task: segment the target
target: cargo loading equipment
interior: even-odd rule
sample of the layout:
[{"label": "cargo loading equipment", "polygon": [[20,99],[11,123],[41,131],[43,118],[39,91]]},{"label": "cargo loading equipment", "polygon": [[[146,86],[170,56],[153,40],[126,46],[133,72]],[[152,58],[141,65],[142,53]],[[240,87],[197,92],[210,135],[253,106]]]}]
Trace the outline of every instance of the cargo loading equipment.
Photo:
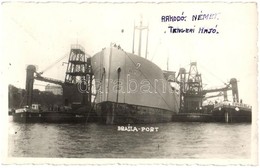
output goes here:
[{"label": "cargo loading equipment", "polygon": [[[72,45],[71,48],[69,58],[67,64],[67,69],[65,77],[65,81],[58,80],[50,78],[44,77],[41,75],[48,69],[49,69],[64,58],[64,57],[60,59],[41,72],[36,72],[36,66],[32,65],[28,65],[26,71],[26,92],[25,99],[26,101],[24,107],[16,110],[13,114],[13,120],[20,122],[82,122],[92,121],[96,120],[96,116],[93,108],[91,100],[92,96],[92,85],[93,75],[91,65],[91,57],[85,54],[84,48],[79,45]],[[35,80],[56,84],[61,86],[63,91],[63,106],[56,109],[49,109],[39,108],[42,106],[33,103],[33,88]]]},{"label": "cargo loading equipment", "polygon": [[[173,121],[182,122],[235,122],[251,122],[252,107],[248,105],[242,103],[242,100],[239,101],[238,87],[236,78],[232,78],[229,83],[224,86],[220,88],[210,89],[204,90],[203,87],[201,74],[198,73],[197,64],[196,62],[191,62],[190,69],[187,73],[184,68],[180,68],[179,72],[175,80],[179,83],[180,87],[180,111],[178,115],[173,117]],[[219,103],[217,101],[213,104],[203,105],[203,101],[209,98],[216,97],[220,96],[224,96],[224,101]],[[232,94],[233,100],[228,102],[227,92],[232,90]],[[216,95],[206,96],[207,93],[212,93],[214,92],[220,92]]]}]

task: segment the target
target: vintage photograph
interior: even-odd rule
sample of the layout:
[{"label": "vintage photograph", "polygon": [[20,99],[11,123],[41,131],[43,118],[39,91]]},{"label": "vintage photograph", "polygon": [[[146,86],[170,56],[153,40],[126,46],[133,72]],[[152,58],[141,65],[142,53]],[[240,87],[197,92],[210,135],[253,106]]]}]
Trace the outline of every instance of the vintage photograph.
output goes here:
[{"label": "vintage photograph", "polygon": [[[148,3],[101,3],[93,2],[77,3],[69,2],[65,3],[57,2],[42,3],[30,2],[2,2],[1,6],[2,18],[2,57],[4,61],[6,89],[6,106],[3,119],[6,124],[6,163],[51,163],[56,164],[73,163],[73,159],[82,159],[75,164],[88,164],[94,162],[101,164],[104,159],[108,159],[110,163],[145,163],[178,163],[185,164],[190,163],[256,165],[258,156],[257,135],[257,118],[258,114],[257,97],[257,3],[194,2]],[[138,159],[133,162],[127,159]]]}]

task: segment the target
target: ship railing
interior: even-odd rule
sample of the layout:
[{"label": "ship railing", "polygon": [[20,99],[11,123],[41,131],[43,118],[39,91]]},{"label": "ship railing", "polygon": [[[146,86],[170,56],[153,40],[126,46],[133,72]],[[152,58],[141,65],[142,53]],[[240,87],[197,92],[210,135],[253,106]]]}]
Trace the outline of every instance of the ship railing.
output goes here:
[{"label": "ship railing", "polygon": [[214,104],[214,108],[216,108],[226,106],[239,107],[252,109],[252,106],[251,106],[247,104],[235,102],[219,102],[221,103]]}]

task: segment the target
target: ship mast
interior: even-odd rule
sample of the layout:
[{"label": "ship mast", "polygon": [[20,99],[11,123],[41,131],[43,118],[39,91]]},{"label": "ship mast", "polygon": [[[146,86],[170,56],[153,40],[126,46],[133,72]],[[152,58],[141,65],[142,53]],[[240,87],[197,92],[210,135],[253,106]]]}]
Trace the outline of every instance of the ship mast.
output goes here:
[{"label": "ship mast", "polygon": [[138,55],[141,56],[141,51],[142,35],[142,31],[147,29],[147,34],[146,43],[146,47],[145,58],[147,58],[148,44],[148,33],[149,31],[148,26],[143,26],[142,23],[143,25],[142,21],[142,17],[141,16],[140,25],[138,26],[134,26],[133,37],[133,43],[132,52],[134,55],[134,48],[135,44],[134,46],[135,40],[135,31],[136,29],[139,30],[139,44],[138,51]]},{"label": "ship mast", "polygon": [[167,57],[167,71],[169,71],[169,54]]},{"label": "ship mast", "polygon": [[142,39],[141,41],[142,35],[142,31],[141,26],[142,28],[142,19],[140,22],[139,38],[139,45],[138,54],[140,57],[141,53],[141,45]]},{"label": "ship mast", "polygon": [[134,43],[135,39],[134,41],[135,37],[135,22],[134,24],[134,28],[133,31],[134,29],[133,34],[133,41],[132,52],[134,55]]}]

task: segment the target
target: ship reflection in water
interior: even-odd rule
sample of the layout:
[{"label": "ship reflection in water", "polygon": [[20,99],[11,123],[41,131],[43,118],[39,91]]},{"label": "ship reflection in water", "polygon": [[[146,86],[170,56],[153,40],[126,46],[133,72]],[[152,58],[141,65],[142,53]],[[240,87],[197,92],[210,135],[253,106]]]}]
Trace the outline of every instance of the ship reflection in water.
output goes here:
[{"label": "ship reflection in water", "polygon": [[[15,123],[10,118],[9,131],[9,149],[8,153],[10,157],[52,157],[75,158],[162,158],[183,159],[181,158],[196,159],[249,159],[251,150],[251,142],[250,138],[251,124],[246,124],[202,123],[173,123],[153,124],[148,126],[159,127],[159,132],[135,132],[119,131],[117,125],[101,125],[96,123],[78,124],[51,124],[37,123],[33,124]],[[141,128],[144,125],[134,125]]]}]

